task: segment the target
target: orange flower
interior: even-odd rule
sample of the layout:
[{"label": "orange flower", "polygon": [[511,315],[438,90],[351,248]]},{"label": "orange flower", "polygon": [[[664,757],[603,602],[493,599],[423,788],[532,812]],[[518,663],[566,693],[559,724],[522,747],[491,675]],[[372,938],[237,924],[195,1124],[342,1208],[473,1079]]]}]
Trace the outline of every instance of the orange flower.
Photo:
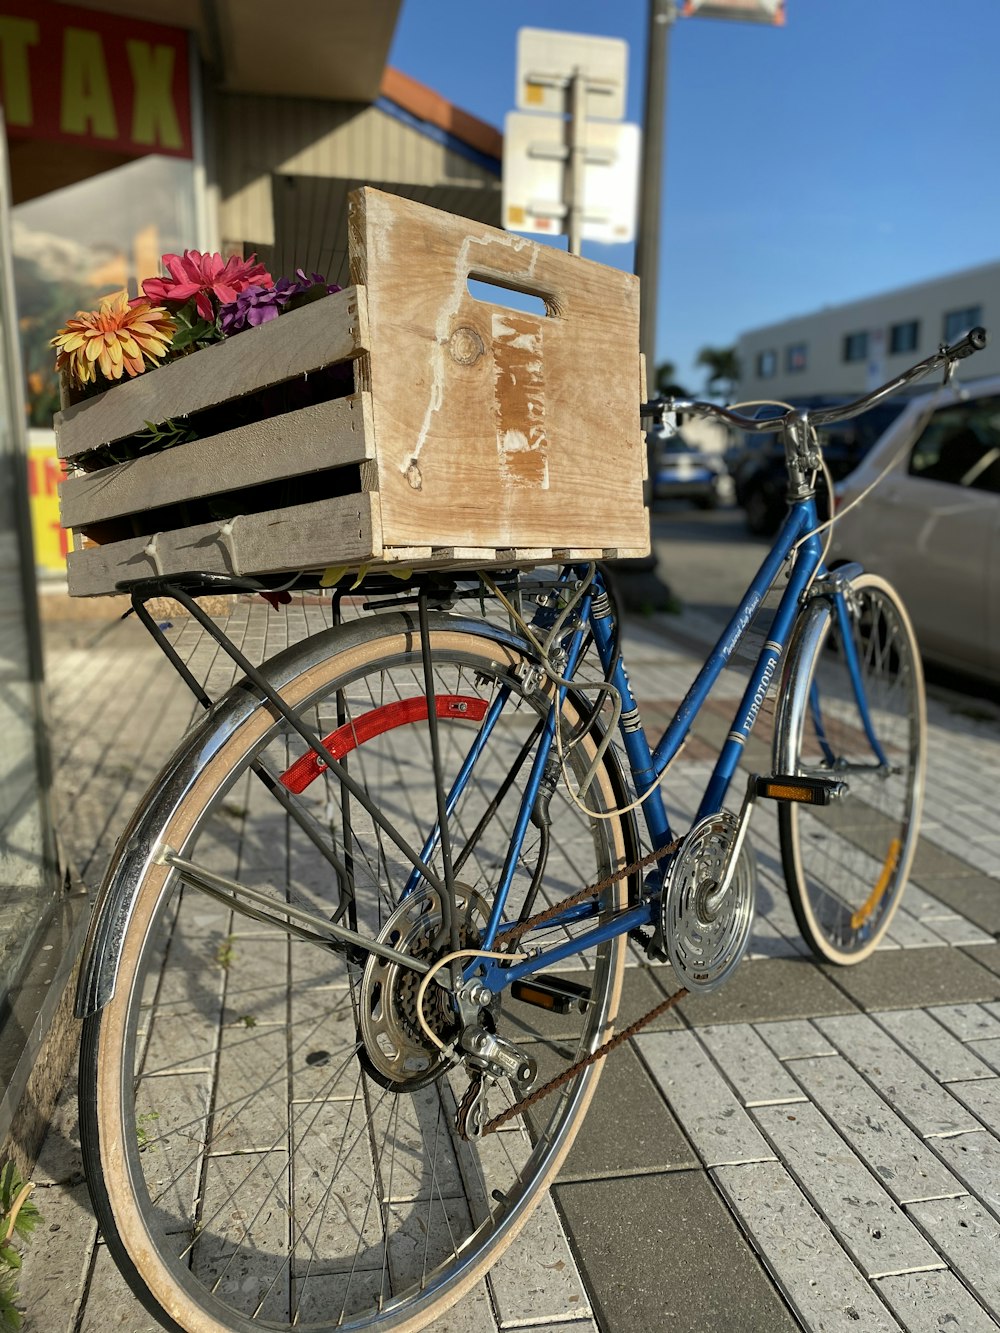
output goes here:
[{"label": "orange flower", "polygon": [[143,373],[147,362],[155,366],[166,352],[177,326],[175,321],[163,307],[155,307],[142,297],[130,304],[126,290],[103,298],[96,312],[78,311],[49,343],[57,349],[56,370],[67,371],[71,381],[81,388],[97,381],[97,371],[108,381],[120,381],[124,372],[133,377]]}]

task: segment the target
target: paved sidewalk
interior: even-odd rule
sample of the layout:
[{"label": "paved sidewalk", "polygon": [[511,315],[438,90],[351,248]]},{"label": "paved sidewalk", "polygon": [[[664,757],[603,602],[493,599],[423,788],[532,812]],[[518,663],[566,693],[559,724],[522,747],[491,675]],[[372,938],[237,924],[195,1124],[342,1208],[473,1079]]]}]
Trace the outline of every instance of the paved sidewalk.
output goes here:
[{"label": "paved sidewalk", "polygon": [[[798,938],[781,877],[773,812],[758,809],[750,832],[760,866],[759,912],[748,960],[720,992],[692,998],[612,1056],[587,1120],[545,1208],[490,1280],[434,1327],[447,1333],[494,1333],[499,1328],[615,1333],[872,1329],[995,1329],[1000,1301],[1000,848],[1000,710],[943,696],[931,699],[928,807],[911,884],[886,946],[868,963],[846,970],[814,964]],[[191,701],[139,627],[130,621],[103,632],[92,624],[49,627],[48,652],[57,767],[63,787],[62,832],[87,882],[95,885],[128,812],[194,713]],[[27,1333],[155,1333],[155,1326],[129,1294],[98,1240],[80,1171],[74,1098],[68,1088],[39,1162],[37,1201],[45,1221],[25,1257],[20,1285]],[[706,626],[690,615],[631,626],[625,649],[649,730],[666,721],[693,675]],[[741,682],[727,673],[670,779],[674,809],[689,817]],[[259,606],[240,625],[253,656],[272,655],[318,612],[293,606],[279,616]],[[632,949],[624,1013],[628,1022],[676,988],[668,966],[654,966]],[[232,676],[229,664],[203,643],[192,662],[214,693]]]}]

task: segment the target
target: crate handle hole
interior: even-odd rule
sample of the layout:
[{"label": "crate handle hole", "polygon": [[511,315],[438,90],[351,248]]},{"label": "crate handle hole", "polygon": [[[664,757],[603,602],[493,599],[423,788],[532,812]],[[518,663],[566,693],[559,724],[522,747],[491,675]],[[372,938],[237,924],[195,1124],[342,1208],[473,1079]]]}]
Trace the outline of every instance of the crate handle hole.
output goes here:
[{"label": "crate handle hole", "polygon": [[555,304],[533,293],[528,292],[516,286],[470,276],[467,281],[468,292],[476,300],[488,304],[497,305],[539,317],[543,317],[556,313]]}]

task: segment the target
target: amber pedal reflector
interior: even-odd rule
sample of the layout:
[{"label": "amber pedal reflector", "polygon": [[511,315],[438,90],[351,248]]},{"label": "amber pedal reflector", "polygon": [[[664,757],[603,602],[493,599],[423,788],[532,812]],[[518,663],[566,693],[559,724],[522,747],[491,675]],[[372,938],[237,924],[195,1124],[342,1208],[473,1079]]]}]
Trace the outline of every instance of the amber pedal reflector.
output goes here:
[{"label": "amber pedal reflector", "polygon": [[847,789],[841,780],[785,775],[772,775],[767,777],[756,777],[754,781],[754,792],[757,797],[787,802],[805,803],[825,806],[842,795]]}]

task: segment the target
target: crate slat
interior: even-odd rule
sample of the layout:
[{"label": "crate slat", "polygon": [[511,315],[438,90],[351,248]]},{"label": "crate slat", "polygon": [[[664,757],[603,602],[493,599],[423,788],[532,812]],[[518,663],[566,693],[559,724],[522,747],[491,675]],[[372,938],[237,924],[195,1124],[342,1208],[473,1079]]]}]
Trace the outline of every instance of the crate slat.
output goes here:
[{"label": "crate slat", "polygon": [[208,452],[202,439],[94,472],[69,478],[60,486],[60,516],[63,527],[75,528],[178,503],[197,495],[208,496],[358,462],[374,457],[370,395],[362,394],[318,404],[213,435]]},{"label": "crate slat", "polygon": [[70,551],[68,558],[69,584],[74,595],[94,595],[114,591],[116,582],[195,571],[219,574],[289,573],[299,570],[321,570],[331,564],[362,564],[380,544],[377,507],[368,493],[236,517],[225,524],[211,523]]},{"label": "crate slat", "polygon": [[96,447],[142,432],[147,422],[159,423],[187,416],[319,368],[355,357],[370,347],[364,293],[350,287],[262,325],[156,369],[63,410],[55,417],[58,456],[69,459]]}]

